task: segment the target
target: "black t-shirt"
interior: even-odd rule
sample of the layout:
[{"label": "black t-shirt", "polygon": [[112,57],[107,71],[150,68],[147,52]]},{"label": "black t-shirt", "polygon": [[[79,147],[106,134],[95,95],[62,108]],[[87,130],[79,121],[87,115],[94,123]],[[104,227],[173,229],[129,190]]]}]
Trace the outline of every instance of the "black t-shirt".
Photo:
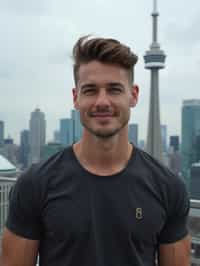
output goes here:
[{"label": "black t-shirt", "polygon": [[109,176],[100,176],[90,173],[81,166],[74,154],[72,147],[69,147],[57,154],[44,163],[31,168],[19,178],[11,194],[9,213],[6,225],[8,229],[21,236],[30,239],[38,239],[40,243],[39,248],[40,266],[154,266],[156,254],[159,244],[164,243],[171,243],[179,240],[186,236],[188,232],[186,224],[189,207],[189,202],[186,190],[183,182],[149,155],[139,149],[135,148],[126,168],[119,173]]}]

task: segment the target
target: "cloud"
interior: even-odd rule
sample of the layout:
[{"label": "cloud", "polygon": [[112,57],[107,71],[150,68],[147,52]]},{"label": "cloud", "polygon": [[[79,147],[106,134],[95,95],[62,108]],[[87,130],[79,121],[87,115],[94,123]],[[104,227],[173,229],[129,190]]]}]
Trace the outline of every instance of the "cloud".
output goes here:
[{"label": "cloud", "polygon": [[198,43],[200,42],[200,26],[199,28],[200,22],[200,13],[192,20],[190,20],[190,23],[185,25],[184,23],[180,23],[183,21],[177,22],[172,22],[169,24],[168,24],[166,32],[166,40],[183,46],[188,48],[188,46],[194,46]]},{"label": "cloud", "polygon": [[24,0],[4,0],[0,0],[0,12],[3,13],[15,13],[19,15],[30,14],[36,14],[34,15],[42,14],[46,13],[47,7],[47,0],[33,0],[35,1],[28,0],[30,1]]}]

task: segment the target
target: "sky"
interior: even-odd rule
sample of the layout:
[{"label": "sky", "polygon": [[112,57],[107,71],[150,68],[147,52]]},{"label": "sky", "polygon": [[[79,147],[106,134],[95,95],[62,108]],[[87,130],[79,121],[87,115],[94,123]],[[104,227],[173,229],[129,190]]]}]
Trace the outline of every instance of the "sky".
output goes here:
[{"label": "sky", "polygon": [[[29,128],[30,113],[38,107],[45,113],[47,124],[47,140],[53,140],[53,131],[59,128],[59,119],[69,117],[70,111],[73,107],[72,98],[73,79],[72,74],[72,68],[73,62],[71,58],[72,48],[77,39],[83,35],[92,34],[96,37],[108,37],[115,38],[129,46],[140,57],[135,72],[135,82],[140,86],[140,95],[137,107],[132,110],[130,122],[139,124],[139,137],[145,139],[147,134],[150,85],[150,72],[144,69],[144,63],[143,56],[148,49],[152,41],[152,19],[151,14],[153,7],[153,0],[127,0],[121,1],[105,0],[7,0],[0,0],[0,120],[5,121],[5,137],[10,136],[18,143],[21,130]],[[161,123],[168,125],[168,135],[181,134],[181,107],[184,99],[200,99],[200,26],[200,0],[178,0],[174,1],[158,0],[159,20],[158,37],[161,48],[166,54],[166,68],[160,71],[160,103]]]}]

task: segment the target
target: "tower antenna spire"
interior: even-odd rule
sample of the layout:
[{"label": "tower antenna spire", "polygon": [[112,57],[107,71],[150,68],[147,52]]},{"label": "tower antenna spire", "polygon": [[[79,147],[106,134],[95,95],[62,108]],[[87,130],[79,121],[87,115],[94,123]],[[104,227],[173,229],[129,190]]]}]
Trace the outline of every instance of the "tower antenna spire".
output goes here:
[{"label": "tower antenna spire", "polygon": [[158,13],[157,6],[157,0],[154,0],[153,13]]},{"label": "tower antenna spire", "polygon": [[152,34],[153,38],[152,39],[154,40],[152,40],[154,44],[157,43],[158,35],[157,37],[158,33],[158,17],[159,15],[157,7],[157,0],[152,0],[154,1],[153,4],[153,9],[152,18],[153,16],[152,24],[153,22],[152,27]]}]

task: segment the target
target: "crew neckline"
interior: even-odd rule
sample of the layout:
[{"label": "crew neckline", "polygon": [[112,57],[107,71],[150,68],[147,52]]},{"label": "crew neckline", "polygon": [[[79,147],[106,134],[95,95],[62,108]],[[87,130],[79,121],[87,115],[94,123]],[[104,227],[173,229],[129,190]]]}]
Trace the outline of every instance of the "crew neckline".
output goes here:
[{"label": "crew neckline", "polygon": [[98,175],[92,172],[91,172],[84,167],[80,162],[77,157],[74,151],[73,146],[74,144],[71,145],[70,148],[71,155],[79,169],[84,172],[88,175],[94,177],[103,179],[104,178],[109,178],[107,179],[116,178],[124,174],[128,171],[130,164],[135,161],[138,151],[137,147],[132,144],[131,142],[132,148],[131,154],[127,163],[125,167],[119,171],[110,175]]}]

